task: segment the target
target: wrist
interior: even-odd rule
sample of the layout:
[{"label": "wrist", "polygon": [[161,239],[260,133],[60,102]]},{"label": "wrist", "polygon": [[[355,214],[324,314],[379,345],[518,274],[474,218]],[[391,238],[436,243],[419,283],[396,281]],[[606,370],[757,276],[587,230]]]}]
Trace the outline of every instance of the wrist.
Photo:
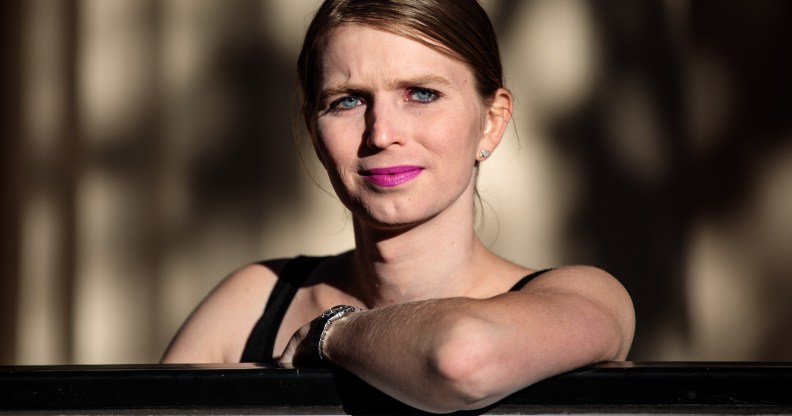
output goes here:
[{"label": "wrist", "polygon": [[325,364],[329,361],[327,351],[327,347],[328,339],[339,322],[346,319],[352,314],[362,309],[347,305],[339,305],[327,310],[312,322],[310,332],[312,355],[317,363],[321,364]]}]

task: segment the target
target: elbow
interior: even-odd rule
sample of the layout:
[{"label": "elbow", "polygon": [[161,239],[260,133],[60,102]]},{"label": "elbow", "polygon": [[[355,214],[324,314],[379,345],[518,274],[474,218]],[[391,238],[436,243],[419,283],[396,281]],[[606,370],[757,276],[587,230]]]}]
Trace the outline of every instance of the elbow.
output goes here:
[{"label": "elbow", "polygon": [[587,266],[577,266],[576,271],[587,276],[586,292],[580,294],[576,297],[583,302],[577,303],[583,307],[580,311],[580,316],[584,317],[582,330],[588,330],[588,337],[584,342],[591,344],[596,361],[622,360],[626,359],[632,343],[635,329],[635,312],[631,297],[623,285],[613,276],[599,269]]},{"label": "elbow", "polygon": [[483,329],[484,323],[472,318],[460,318],[450,325],[448,333],[432,354],[429,365],[445,399],[446,406],[441,409],[435,409],[443,412],[478,409],[493,403],[506,396],[498,391],[496,377],[498,376],[491,344],[486,342],[487,338]]},{"label": "elbow", "polygon": [[613,345],[607,360],[624,360],[626,359],[632,343],[635,330],[635,313],[633,304],[630,296],[624,287],[617,281],[611,277],[611,283],[613,287],[610,292],[614,295],[610,308],[607,309],[607,314],[612,326],[611,330]]}]

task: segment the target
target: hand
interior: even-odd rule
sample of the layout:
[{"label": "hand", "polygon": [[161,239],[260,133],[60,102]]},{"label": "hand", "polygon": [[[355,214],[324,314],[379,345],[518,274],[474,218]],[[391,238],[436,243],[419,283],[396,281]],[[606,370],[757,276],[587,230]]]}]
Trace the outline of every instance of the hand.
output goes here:
[{"label": "hand", "polygon": [[322,362],[321,351],[317,351],[317,348],[321,348],[325,332],[331,323],[354,312],[358,312],[362,309],[347,305],[338,305],[327,310],[321,315],[299,329],[292,337],[282,355],[278,360],[279,364],[289,363],[294,366],[299,367],[324,367],[326,363]]},{"label": "hand", "polygon": [[317,359],[311,345],[311,341],[309,335],[313,321],[304,325],[295,332],[281,355],[277,360],[277,364],[289,364],[295,367],[324,367],[323,363]]}]

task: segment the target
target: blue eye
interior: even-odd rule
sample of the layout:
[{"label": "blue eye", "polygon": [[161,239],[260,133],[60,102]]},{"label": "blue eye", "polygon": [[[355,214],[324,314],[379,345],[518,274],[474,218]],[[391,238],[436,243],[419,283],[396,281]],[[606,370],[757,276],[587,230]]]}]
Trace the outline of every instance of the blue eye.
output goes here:
[{"label": "blue eye", "polygon": [[352,96],[345,96],[333,102],[330,106],[330,110],[337,111],[344,111],[351,110],[358,106],[363,105],[362,99]]},{"label": "blue eye", "polygon": [[408,91],[410,99],[417,102],[422,103],[429,103],[435,101],[438,97],[438,93],[432,90],[428,89],[417,88],[413,88]]}]

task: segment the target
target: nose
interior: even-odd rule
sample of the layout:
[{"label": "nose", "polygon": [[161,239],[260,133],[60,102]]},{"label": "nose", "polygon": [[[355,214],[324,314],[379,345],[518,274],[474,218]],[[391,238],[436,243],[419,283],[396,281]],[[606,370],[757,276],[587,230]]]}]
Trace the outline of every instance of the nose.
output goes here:
[{"label": "nose", "polygon": [[375,103],[369,106],[366,116],[366,131],[365,135],[366,143],[370,148],[378,148],[383,149],[393,144],[402,144],[403,136],[399,133],[400,129],[397,115],[398,111],[393,105],[383,102]]}]

